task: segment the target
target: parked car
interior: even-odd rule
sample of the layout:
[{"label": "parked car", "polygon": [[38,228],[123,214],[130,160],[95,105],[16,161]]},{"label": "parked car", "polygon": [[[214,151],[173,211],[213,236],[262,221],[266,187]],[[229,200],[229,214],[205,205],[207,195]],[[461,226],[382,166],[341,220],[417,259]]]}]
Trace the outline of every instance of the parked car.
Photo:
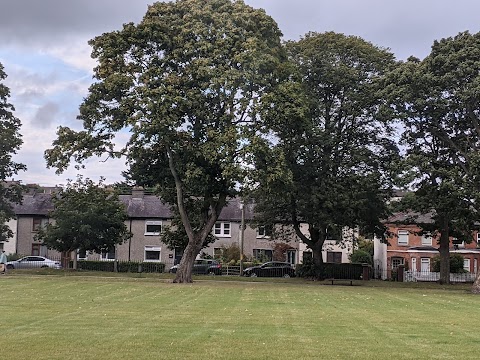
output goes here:
[{"label": "parked car", "polygon": [[21,269],[44,268],[48,268],[61,269],[61,263],[57,261],[54,261],[44,257],[40,256],[27,256],[17,260],[8,262],[6,264],[7,269]]},{"label": "parked car", "polygon": [[244,276],[255,277],[280,277],[289,278],[295,276],[295,270],[290,263],[273,261],[271,262],[267,262],[261,265],[251,267],[244,269],[243,274]]},{"label": "parked car", "polygon": [[[194,263],[192,272],[193,274],[216,275],[221,275],[222,271],[221,264],[217,260],[209,259],[196,259]],[[169,269],[169,273],[176,273],[178,268],[179,264],[178,264]]]}]

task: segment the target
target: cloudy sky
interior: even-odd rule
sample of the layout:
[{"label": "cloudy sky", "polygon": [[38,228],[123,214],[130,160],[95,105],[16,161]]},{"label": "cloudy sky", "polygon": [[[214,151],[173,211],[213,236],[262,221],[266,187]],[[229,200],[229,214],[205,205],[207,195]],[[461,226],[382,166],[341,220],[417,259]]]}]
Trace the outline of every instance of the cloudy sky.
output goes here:
[{"label": "cloudy sky", "polygon": [[[77,172],[73,167],[62,175],[55,175],[54,169],[47,169],[43,155],[44,150],[50,147],[59,125],[80,129],[80,122],[76,120],[79,105],[85,96],[92,81],[92,68],[96,65],[90,57],[89,39],[104,32],[120,29],[123,23],[140,21],[151,1],[137,0],[2,0],[0,16],[0,61],[4,66],[8,77],[5,83],[11,90],[11,101],[16,109],[15,115],[21,119],[24,144],[15,160],[27,164],[28,170],[15,178],[27,183],[35,183],[45,186],[65,184],[67,179],[74,179]],[[359,36],[377,45],[391,49],[398,59],[404,60],[411,55],[422,58],[428,54],[433,41],[467,30],[473,33],[480,31],[480,2],[476,0],[405,0],[399,1],[377,0],[244,0],[248,4],[257,8],[263,8],[277,21],[285,39],[298,39],[309,31],[321,32],[332,31]],[[99,159],[91,159],[82,174],[96,180],[101,176],[107,177],[107,182],[121,181],[121,172],[124,168],[123,160],[103,162]]]}]

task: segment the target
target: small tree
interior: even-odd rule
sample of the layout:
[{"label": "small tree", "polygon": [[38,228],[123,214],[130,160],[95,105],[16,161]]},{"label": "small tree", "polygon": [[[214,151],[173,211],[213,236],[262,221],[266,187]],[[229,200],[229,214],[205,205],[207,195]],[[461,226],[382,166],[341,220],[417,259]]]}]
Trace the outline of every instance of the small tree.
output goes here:
[{"label": "small tree", "polygon": [[53,198],[54,209],[49,216],[55,221],[50,223],[37,234],[37,239],[41,241],[49,248],[62,252],[70,252],[80,250],[98,252],[107,251],[116,245],[122,243],[129,238],[130,234],[125,223],[128,217],[124,206],[118,199],[117,195],[103,187],[102,181],[97,185],[90,180],[79,177],[76,182],[71,182]]},{"label": "small tree", "polygon": [[6,77],[2,64],[0,63],[0,241],[5,242],[14,235],[6,223],[15,216],[11,203],[20,203],[21,199],[22,187],[16,183],[5,183],[6,180],[21,171],[26,169],[25,165],[13,161],[12,157],[19,149],[23,142],[19,130],[21,125],[20,120],[13,115],[14,107],[8,101],[10,94],[9,88],[1,83]]},{"label": "small tree", "polygon": [[350,259],[351,263],[364,263],[368,264],[373,265],[373,262],[372,257],[369,252],[365,251],[366,250],[357,249],[350,255]]}]

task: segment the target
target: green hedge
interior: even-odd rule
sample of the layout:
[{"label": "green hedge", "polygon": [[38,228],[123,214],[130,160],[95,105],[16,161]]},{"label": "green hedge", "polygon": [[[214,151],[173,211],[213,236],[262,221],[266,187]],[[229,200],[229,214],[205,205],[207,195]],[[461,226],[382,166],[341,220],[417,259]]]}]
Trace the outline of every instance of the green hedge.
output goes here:
[{"label": "green hedge", "polygon": [[[165,264],[158,262],[146,262],[124,261],[119,261],[117,264],[117,272],[132,272],[161,273],[165,271]],[[83,260],[77,262],[77,270],[103,271],[110,272],[114,272],[114,261],[97,261]],[[69,267],[73,268],[73,262],[71,262]]]},{"label": "green hedge", "polygon": [[297,276],[306,278],[335,279],[345,279],[358,280],[362,279],[363,273],[363,265],[358,263],[323,263],[323,269],[316,269],[312,261],[308,261],[303,264],[298,264],[296,270]]}]

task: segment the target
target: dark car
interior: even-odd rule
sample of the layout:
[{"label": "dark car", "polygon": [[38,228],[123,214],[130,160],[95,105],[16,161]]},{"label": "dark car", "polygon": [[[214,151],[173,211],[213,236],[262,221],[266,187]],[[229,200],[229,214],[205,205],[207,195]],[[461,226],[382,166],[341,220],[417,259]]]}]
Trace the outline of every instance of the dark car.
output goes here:
[{"label": "dark car", "polygon": [[258,266],[251,267],[244,269],[243,274],[244,276],[257,277],[282,277],[287,278],[295,276],[295,270],[290,263],[273,261],[272,262],[268,262]]},{"label": "dark car", "polygon": [[48,259],[44,257],[38,256],[27,256],[18,260],[12,261],[7,262],[6,265],[7,269],[22,269],[43,268],[49,268],[60,269],[62,268],[60,262]]},{"label": "dark car", "polygon": [[[196,259],[194,263],[192,272],[193,274],[216,275],[222,275],[222,269],[221,264],[217,260],[209,259]],[[178,264],[169,269],[169,273],[176,273],[179,265]]]}]

